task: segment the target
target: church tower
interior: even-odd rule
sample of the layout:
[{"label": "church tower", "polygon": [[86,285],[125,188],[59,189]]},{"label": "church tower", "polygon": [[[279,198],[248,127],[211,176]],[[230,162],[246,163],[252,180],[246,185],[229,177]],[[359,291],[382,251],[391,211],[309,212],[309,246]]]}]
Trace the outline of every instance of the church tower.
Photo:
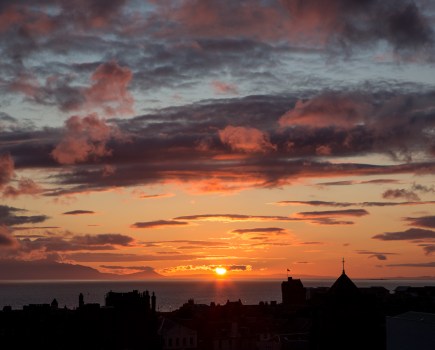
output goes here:
[{"label": "church tower", "polygon": [[306,291],[300,279],[294,279],[288,276],[287,281],[282,282],[281,286],[282,296],[282,301],[284,305],[299,305],[305,303],[306,299]]}]

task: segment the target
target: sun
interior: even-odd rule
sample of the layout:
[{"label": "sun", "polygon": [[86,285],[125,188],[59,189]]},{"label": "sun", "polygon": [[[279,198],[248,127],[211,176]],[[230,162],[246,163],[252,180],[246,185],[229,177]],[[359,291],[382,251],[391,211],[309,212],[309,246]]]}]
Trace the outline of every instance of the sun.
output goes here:
[{"label": "sun", "polygon": [[227,269],[223,267],[216,267],[215,269],[215,273],[220,276],[224,276],[227,272]]}]

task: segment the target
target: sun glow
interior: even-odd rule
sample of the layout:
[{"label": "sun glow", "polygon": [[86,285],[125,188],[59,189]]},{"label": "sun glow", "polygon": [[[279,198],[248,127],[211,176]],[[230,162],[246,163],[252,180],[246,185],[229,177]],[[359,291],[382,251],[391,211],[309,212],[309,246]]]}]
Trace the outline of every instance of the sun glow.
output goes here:
[{"label": "sun glow", "polygon": [[222,276],[226,274],[227,273],[227,269],[223,267],[218,267],[216,268],[215,269],[215,273],[220,276]]}]

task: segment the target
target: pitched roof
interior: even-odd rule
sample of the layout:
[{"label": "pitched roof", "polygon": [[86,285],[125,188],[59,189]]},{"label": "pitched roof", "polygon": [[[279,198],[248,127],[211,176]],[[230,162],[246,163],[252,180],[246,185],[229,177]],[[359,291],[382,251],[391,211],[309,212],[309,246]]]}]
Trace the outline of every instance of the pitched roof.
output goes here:
[{"label": "pitched roof", "polygon": [[343,269],[343,271],[341,275],[334,283],[331,287],[328,292],[328,294],[335,296],[343,297],[347,297],[359,295],[360,292],[358,288],[353,282],[346,274]]}]

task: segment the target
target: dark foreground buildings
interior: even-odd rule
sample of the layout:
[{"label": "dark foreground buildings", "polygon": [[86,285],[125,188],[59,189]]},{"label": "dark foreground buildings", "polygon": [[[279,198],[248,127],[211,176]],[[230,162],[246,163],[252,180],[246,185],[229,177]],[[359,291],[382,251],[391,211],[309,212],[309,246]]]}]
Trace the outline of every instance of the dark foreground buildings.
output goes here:
[{"label": "dark foreground buildings", "polygon": [[20,310],[14,310],[6,306],[0,313],[0,349],[147,349],[152,350],[177,349],[228,350],[285,350],[374,349],[403,350],[408,349],[435,350],[435,287],[399,287],[392,295],[384,287],[357,288],[344,271],[330,288],[305,288],[301,280],[290,278],[281,284],[282,304],[275,301],[261,302],[257,305],[245,305],[240,301],[229,301],[222,305],[213,303],[209,305],[197,304],[192,299],[173,312],[157,312],[155,293],[134,291],[126,293],[108,292],[104,307],[97,304],[86,304],[81,294],[77,309],[60,308],[55,298],[51,304],[29,305]]},{"label": "dark foreground buildings", "polygon": [[135,290],[127,293],[107,293],[105,306],[101,308],[100,304],[85,304],[83,294],[79,295],[79,306],[75,309],[59,308],[55,298],[51,304],[33,304],[24,306],[23,310],[14,310],[5,306],[0,314],[0,349],[139,349],[159,349],[160,340],[157,333],[159,323],[156,311],[156,297],[148,292],[141,293]]}]

